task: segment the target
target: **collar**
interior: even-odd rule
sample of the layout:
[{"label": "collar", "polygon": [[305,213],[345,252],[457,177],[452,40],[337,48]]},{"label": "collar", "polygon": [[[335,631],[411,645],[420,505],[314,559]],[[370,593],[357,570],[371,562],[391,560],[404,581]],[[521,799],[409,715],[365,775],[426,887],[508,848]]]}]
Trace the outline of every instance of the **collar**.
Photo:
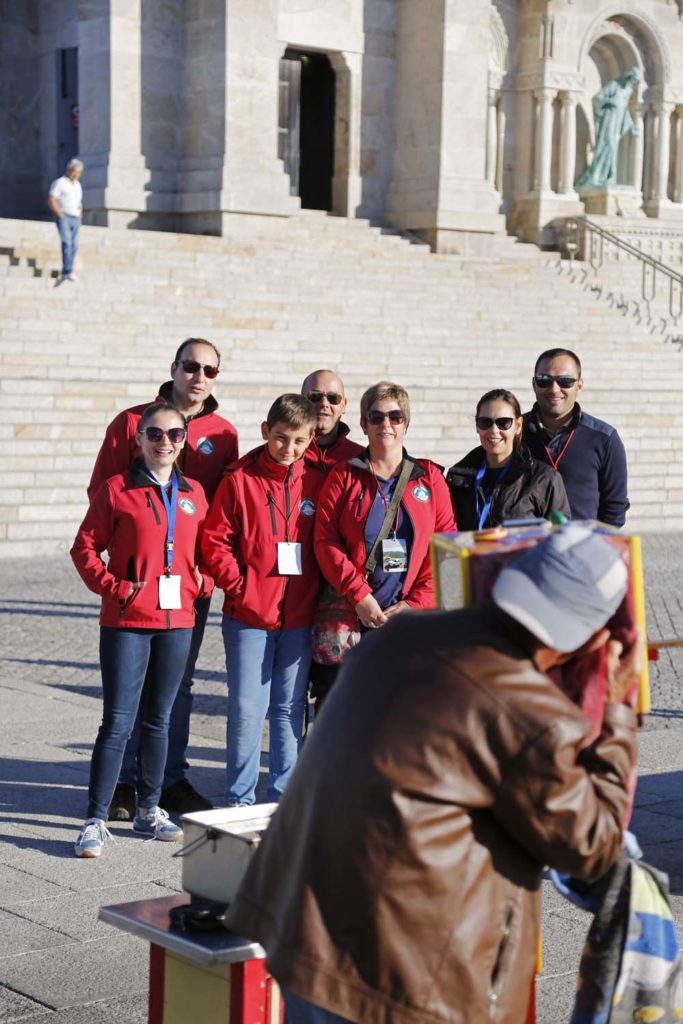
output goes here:
[{"label": "collar", "polygon": [[[132,462],[128,472],[129,483],[132,488],[154,487],[159,486],[148,475],[144,469],[143,459],[138,455]],[[192,489],[176,465],[176,471],[179,491],[190,492]]]},{"label": "collar", "polygon": [[324,459],[326,453],[332,451],[338,443],[348,435],[350,431],[349,425],[340,420],[337,427],[337,435],[332,443],[328,445],[319,445],[317,441],[314,437],[311,447],[317,453],[319,457]]},{"label": "collar", "polygon": [[270,455],[265,444],[250,453],[252,463],[256,465],[259,474],[268,479],[278,481],[283,481],[288,477],[293,480],[298,479],[302,474],[304,466],[304,458],[300,458],[290,465],[283,465],[276,462]]},{"label": "collar", "polygon": [[[186,417],[187,421],[195,420],[215,412],[218,408],[218,402],[212,394],[204,401],[201,411],[191,416]],[[173,386],[173,379],[164,383],[159,389],[158,395],[156,401],[161,400],[173,404],[173,398],[172,394]]]},{"label": "collar", "polygon": [[[348,465],[354,468],[362,470],[374,476],[373,472],[370,466],[370,460],[369,447],[366,447],[364,451],[348,460]],[[404,448],[403,451],[403,459],[409,459],[413,464],[411,473],[408,479],[411,481],[419,478],[426,474],[426,469],[413,459]]]},{"label": "collar", "polygon": [[572,418],[560,428],[556,431],[552,432],[544,426],[541,419],[538,404],[539,403],[535,403],[531,411],[535,425],[542,434],[548,436],[553,437],[576,427],[581,417],[581,408],[578,402],[574,405]]}]

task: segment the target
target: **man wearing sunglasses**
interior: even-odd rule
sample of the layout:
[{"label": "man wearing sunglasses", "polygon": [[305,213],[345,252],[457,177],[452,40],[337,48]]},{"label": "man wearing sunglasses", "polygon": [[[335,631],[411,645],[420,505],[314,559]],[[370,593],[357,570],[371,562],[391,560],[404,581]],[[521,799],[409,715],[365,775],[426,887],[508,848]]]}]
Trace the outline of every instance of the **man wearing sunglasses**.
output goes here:
[{"label": "man wearing sunglasses", "polygon": [[627,493],[627,462],[623,444],[615,428],[583,411],[576,400],[583,385],[580,360],[576,354],[564,347],[544,351],[537,359],[532,384],[536,398],[533,408],[524,415],[523,439],[534,458],[549,464],[559,472],[565,485],[573,519],[595,519],[616,527],[623,527],[629,504]]},{"label": "man wearing sunglasses", "polygon": [[313,372],[307,376],[302,385],[301,392],[315,405],[317,416],[314,440],[307,450],[304,456],[307,463],[319,469],[326,475],[336,462],[349,459],[363,450],[362,446],[348,439],[349,427],[341,419],[347,408],[347,401],[342,380],[333,370],[321,369]]},{"label": "man wearing sunglasses", "polygon": [[[201,338],[189,338],[180,345],[171,366],[171,379],[158,388],[158,398],[123,411],[109,424],[94,467],[88,490],[90,502],[105,479],[127,470],[134,457],[139,454],[135,437],[141,415],[152,401],[170,401],[187,419],[187,437],[177,463],[183,475],[201,483],[209,503],[226,467],[238,458],[238,441],[236,428],[218,413],[218,402],[212,394],[220,368],[220,352],[211,342]],[[187,778],[188,764],[186,759],[192,703],[192,680],[209,610],[210,598],[199,598],[195,604],[195,623],[190,651],[183,678],[171,715],[168,753],[161,804],[166,810],[182,813],[208,809],[212,806],[209,800],[196,791]],[[137,724],[127,746],[120,778],[110,809],[109,819],[130,820],[135,812],[135,779],[139,733]]]}]

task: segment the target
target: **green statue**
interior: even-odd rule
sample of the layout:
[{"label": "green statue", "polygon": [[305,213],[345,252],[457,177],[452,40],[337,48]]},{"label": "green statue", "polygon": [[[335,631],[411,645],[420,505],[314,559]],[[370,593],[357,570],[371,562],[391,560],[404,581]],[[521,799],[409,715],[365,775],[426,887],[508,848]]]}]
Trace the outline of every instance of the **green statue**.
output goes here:
[{"label": "green statue", "polygon": [[593,187],[602,187],[615,183],[618,147],[621,139],[628,132],[635,135],[638,131],[629,113],[628,106],[633,88],[640,79],[640,70],[634,66],[629,72],[605,84],[592,100],[595,125],[595,145],[592,162],[578,180],[575,187],[580,191]]}]

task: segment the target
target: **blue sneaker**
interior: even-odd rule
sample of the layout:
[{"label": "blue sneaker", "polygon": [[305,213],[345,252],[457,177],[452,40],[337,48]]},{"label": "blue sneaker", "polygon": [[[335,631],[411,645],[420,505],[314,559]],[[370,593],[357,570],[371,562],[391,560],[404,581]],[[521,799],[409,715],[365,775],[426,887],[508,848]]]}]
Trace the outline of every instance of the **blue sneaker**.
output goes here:
[{"label": "blue sneaker", "polygon": [[171,821],[167,812],[158,806],[150,808],[138,808],[133,823],[134,831],[149,838],[167,842],[178,842],[183,840],[183,829]]},{"label": "blue sneaker", "polygon": [[96,818],[91,818],[86,820],[74,845],[75,855],[82,858],[94,858],[99,857],[104,843],[111,835],[103,820]]}]

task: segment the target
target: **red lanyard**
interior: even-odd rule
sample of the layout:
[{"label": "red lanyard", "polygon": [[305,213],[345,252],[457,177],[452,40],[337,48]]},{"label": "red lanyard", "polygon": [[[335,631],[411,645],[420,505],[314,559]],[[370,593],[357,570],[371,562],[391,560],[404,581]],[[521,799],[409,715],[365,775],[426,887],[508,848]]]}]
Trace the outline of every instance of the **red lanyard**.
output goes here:
[{"label": "red lanyard", "polygon": [[559,453],[556,460],[554,460],[550,451],[547,445],[544,446],[549,461],[553,468],[553,469],[557,470],[559,463],[575,433],[575,427],[570,433],[567,439]]}]

